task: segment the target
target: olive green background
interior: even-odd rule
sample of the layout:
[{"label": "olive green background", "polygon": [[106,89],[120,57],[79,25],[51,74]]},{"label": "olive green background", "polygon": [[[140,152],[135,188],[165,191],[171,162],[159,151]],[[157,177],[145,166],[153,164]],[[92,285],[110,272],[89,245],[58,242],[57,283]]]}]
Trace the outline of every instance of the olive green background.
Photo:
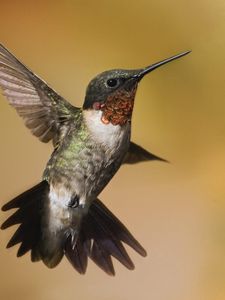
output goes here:
[{"label": "olive green background", "polygon": [[[141,299],[164,300],[225,300],[225,116],[225,0],[186,0],[92,1],[4,1],[0,0],[0,41],[30,68],[54,87],[58,92],[75,105],[82,105],[86,86],[91,78],[103,70],[114,68],[140,68],[177,53],[191,49],[192,53],[149,74],[140,84],[136,98],[133,120],[132,139],[154,153],[168,159],[171,163],[152,162],[122,167],[101,195],[101,199],[117,214],[146,248],[149,256],[145,259],[128,250],[136,265],[135,271],[128,271],[115,261],[116,278],[108,277],[90,261],[86,276],[79,276],[65,259],[55,270],[49,270],[41,263],[31,264],[29,255],[16,259],[16,247],[7,251],[4,247],[15,228],[0,233],[0,263],[1,269],[0,298],[6,300],[57,300],[61,299],[126,300]],[[40,143],[23,125],[22,121],[8,104],[5,98],[0,95],[0,159],[1,205],[38,182],[53,147]],[[1,223],[8,215],[1,212]]]}]

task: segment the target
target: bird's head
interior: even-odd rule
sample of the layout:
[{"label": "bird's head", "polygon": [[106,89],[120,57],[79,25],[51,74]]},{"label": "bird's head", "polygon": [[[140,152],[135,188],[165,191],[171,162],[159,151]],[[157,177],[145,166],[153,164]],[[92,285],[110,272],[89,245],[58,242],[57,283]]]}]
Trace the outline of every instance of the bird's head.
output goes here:
[{"label": "bird's head", "polygon": [[151,65],[145,68],[141,69],[129,70],[117,69],[106,71],[98,75],[93,79],[92,79],[87,88],[85,99],[83,107],[84,110],[88,109],[101,110],[102,112],[102,122],[106,124],[111,123],[114,125],[123,125],[130,121],[132,115],[134,100],[138,84],[143,77],[150,72],[159,67],[171,61],[181,57],[189,53],[191,51],[187,51],[171,57]]}]

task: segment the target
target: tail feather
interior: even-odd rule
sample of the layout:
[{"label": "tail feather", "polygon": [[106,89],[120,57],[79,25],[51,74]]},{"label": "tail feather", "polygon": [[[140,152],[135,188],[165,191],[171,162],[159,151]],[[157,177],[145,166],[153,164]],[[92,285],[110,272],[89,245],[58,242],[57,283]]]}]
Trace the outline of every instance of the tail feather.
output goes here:
[{"label": "tail feather", "polygon": [[[52,241],[48,241],[42,240],[43,234],[41,228],[41,218],[43,213],[44,201],[46,201],[46,195],[49,190],[48,183],[44,181],[9,202],[3,206],[2,210],[6,211],[14,208],[18,209],[2,224],[1,229],[5,229],[16,224],[20,224],[8,243],[7,249],[17,244],[21,243],[17,252],[18,257],[22,256],[30,251],[31,253],[31,259],[33,262],[41,260],[49,267],[55,267],[59,262],[64,254],[76,270],[81,274],[85,274],[87,267],[89,258],[93,261],[104,271],[110,275],[116,275],[111,257],[114,257],[130,270],[134,269],[134,265],[122,243],[127,244],[143,257],[147,255],[145,250],[113,213],[97,198],[90,207],[87,215],[83,219],[80,228],[79,235],[75,240],[73,234],[73,228],[71,228],[71,234],[65,233],[64,238],[61,235],[52,237]],[[54,238],[62,239],[62,243],[58,246],[52,248]]]},{"label": "tail feather", "polygon": [[108,229],[109,230],[110,230],[117,240],[119,239],[128,245],[132,248],[142,256],[144,257],[147,255],[146,251],[140,244],[133,236],[120,220],[98,199],[96,199],[93,203],[92,207],[92,211],[89,213],[96,214],[97,219],[101,219],[103,227]]},{"label": "tail feather", "polygon": [[[1,229],[5,229],[11,226],[16,224],[20,224],[16,231],[11,238],[7,245],[7,249],[19,243],[21,243],[17,253],[18,257],[22,256],[30,250],[33,252],[37,252],[37,246],[41,232],[40,225],[40,212],[42,199],[48,186],[46,182],[42,182],[15,198],[3,206],[1,210],[5,211],[16,208],[19,208],[1,225]],[[36,261],[38,255],[36,254]]]},{"label": "tail feather", "polygon": [[134,269],[134,266],[131,260],[122,244],[120,240],[119,233],[119,231],[116,232],[109,222],[107,218],[104,218],[102,214],[100,214],[98,210],[93,205],[93,210],[90,210],[89,219],[93,217],[93,222],[94,236],[93,236],[95,244],[97,244],[100,249],[113,256],[118,260],[126,267],[129,269]]},{"label": "tail feather", "polygon": [[41,260],[41,257],[39,252],[37,248],[32,248],[31,251],[31,261],[33,262],[37,262]]},{"label": "tail feather", "polygon": [[65,254],[67,258],[74,268],[81,274],[85,274],[87,268],[88,260],[88,250],[85,246],[83,242],[80,237],[77,240],[75,247],[71,247],[72,243],[71,238],[68,238],[65,245]]},{"label": "tail feather", "polygon": [[114,265],[113,267],[112,259],[109,252],[106,252],[103,248],[99,247],[98,243],[94,242],[93,245],[92,251],[90,257],[99,267],[109,275],[114,276],[115,274]]},{"label": "tail feather", "polygon": [[46,181],[43,181],[41,182],[30,189],[21,194],[4,205],[3,204],[2,211],[6,211],[15,208],[22,208],[27,205],[31,200],[35,201],[34,198],[40,198],[40,195],[43,195],[46,190],[46,188],[48,185]]},{"label": "tail feather", "polygon": [[17,210],[13,215],[12,215],[1,225],[1,229],[5,229],[11,226],[22,223],[24,218],[24,210],[22,209]]},{"label": "tail feather", "polygon": [[6,247],[8,248],[12,247],[17,244],[23,241],[24,232],[23,231],[23,227],[25,227],[21,224],[17,229],[16,231],[11,238],[8,243]]},{"label": "tail feather", "polygon": [[32,246],[29,240],[30,239],[25,239],[27,240],[23,240],[19,248],[17,253],[17,257],[20,257],[24,255],[33,248],[32,247]]},{"label": "tail feather", "polygon": [[[85,253],[85,258],[88,256],[102,269],[109,275],[115,275],[115,273],[111,257],[112,256],[121,262],[126,267],[131,270],[134,269],[134,265],[127,253],[122,243],[123,242],[127,244],[142,256],[146,256],[147,254],[143,247],[138,242],[121,222],[106,207],[99,199],[96,199],[90,207],[88,215],[84,218],[78,239],[83,241],[79,243],[79,247],[75,247],[74,252],[73,250],[71,241],[67,240],[65,251],[66,256],[79,273],[79,268],[77,263],[81,257],[81,253]],[[82,270],[82,275],[86,270],[86,265]],[[88,241],[89,247],[84,247],[87,243]]]}]

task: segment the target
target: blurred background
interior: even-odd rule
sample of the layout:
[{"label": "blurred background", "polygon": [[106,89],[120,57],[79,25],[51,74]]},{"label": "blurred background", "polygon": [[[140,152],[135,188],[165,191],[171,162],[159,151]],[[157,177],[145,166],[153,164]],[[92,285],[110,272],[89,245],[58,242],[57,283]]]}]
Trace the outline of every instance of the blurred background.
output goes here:
[{"label": "blurred background", "polygon": [[[110,68],[140,68],[183,51],[192,50],[191,54],[154,71],[141,82],[137,93],[133,119],[132,140],[154,153],[167,159],[170,163],[151,162],[132,166],[123,166],[104,191],[100,198],[127,226],[148,251],[146,259],[129,250],[137,268],[132,273],[115,261],[116,278],[108,277],[90,261],[86,276],[79,276],[65,259],[56,269],[49,270],[41,263],[31,264],[29,255],[16,259],[16,247],[6,251],[5,246],[14,228],[0,233],[0,263],[1,267],[0,298],[8,300],[18,299],[47,300],[71,299],[122,300],[146,299],[163,300],[225,300],[225,116],[225,37],[225,2],[221,0],[210,1],[206,0],[173,0],[105,1],[101,0],[31,1],[0,1],[0,42],[62,95],[76,106],[82,105],[86,87],[90,79],[98,73]],[[0,157],[1,205],[38,182],[39,182],[53,146],[40,143],[23,125],[22,121],[8,104],[4,97],[0,95],[0,136],[1,140]],[[2,223],[8,214],[1,212],[0,219]]]}]

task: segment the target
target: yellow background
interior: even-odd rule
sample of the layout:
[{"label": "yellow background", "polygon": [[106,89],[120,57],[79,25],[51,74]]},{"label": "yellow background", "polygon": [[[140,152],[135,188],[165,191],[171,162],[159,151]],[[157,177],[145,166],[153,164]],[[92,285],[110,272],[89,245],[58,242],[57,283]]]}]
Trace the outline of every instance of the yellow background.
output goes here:
[{"label": "yellow background", "polygon": [[[155,162],[123,167],[102,193],[101,198],[124,222],[148,251],[148,258],[141,258],[135,252],[129,251],[136,265],[135,271],[130,272],[116,262],[116,278],[108,277],[90,261],[86,276],[79,276],[65,259],[55,270],[49,270],[41,263],[31,264],[28,256],[16,259],[16,247],[5,251],[5,246],[14,228],[0,233],[0,263],[1,269],[0,298],[4,300],[57,300],[61,299],[126,300],[141,299],[164,300],[225,300],[225,294],[225,90],[225,0],[186,0],[92,1],[48,1],[6,1],[0,0],[0,41],[29,67],[75,105],[82,105],[86,86],[91,78],[103,70],[114,68],[140,68],[180,52],[191,49],[192,53],[149,74],[141,83],[137,94],[133,118],[133,140],[153,152],[169,160],[170,164]],[[8,104],[5,98],[0,96],[0,159],[1,205],[38,182],[52,149],[51,145],[42,144],[24,127],[22,121]],[[1,223],[8,215],[1,212]]]}]

